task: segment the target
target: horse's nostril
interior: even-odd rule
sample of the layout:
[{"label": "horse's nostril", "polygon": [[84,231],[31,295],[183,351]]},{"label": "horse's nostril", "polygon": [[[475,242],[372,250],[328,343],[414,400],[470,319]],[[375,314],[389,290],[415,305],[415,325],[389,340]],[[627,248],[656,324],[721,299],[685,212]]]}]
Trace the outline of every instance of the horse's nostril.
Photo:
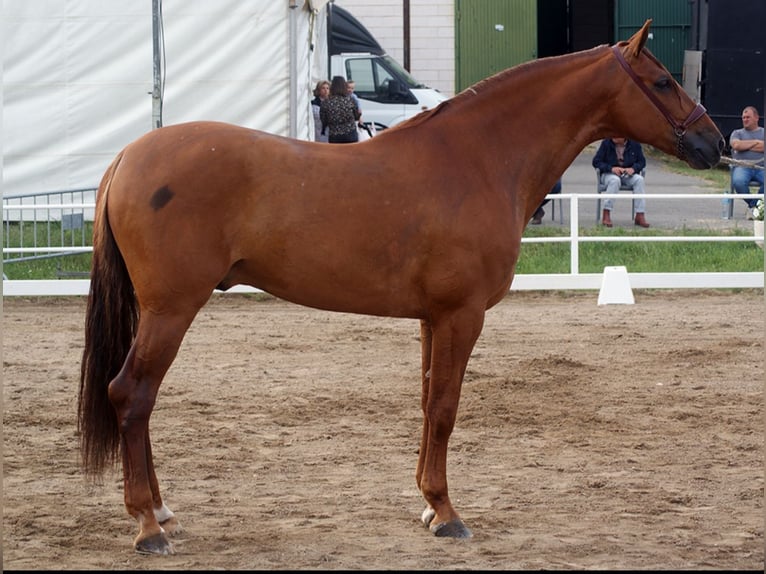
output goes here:
[{"label": "horse's nostril", "polygon": [[724,151],[725,147],[725,140],[722,138],[720,138],[718,142],[718,149],[719,153],[722,153]]}]

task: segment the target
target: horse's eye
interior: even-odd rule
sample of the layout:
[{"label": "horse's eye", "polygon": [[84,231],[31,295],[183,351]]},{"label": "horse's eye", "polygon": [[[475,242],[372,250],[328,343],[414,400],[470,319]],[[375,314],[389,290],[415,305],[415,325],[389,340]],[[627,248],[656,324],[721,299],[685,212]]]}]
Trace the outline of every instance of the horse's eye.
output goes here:
[{"label": "horse's eye", "polygon": [[666,90],[670,88],[672,84],[670,80],[667,76],[663,76],[656,81],[654,85],[656,89],[661,90]]}]

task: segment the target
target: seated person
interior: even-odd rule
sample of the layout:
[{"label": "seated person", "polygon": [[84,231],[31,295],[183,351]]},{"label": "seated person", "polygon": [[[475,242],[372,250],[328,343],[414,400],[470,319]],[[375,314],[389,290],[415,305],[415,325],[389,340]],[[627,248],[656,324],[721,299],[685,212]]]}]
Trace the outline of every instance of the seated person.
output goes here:
[{"label": "seated person", "polygon": [[[531,224],[538,225],[542,223],[542,219],[546,212],[543,210],[543,206],[548,203],[551,199],[545,199],[540,205],[535,212],[532,217]],[[554,185],[549,194],[557,194],[561,193],[562,185],[560,178]]]},{"label": "seated person", "polygon": [[[644,179],[640,172],[646,167],[646,161],[640,143],[621,137],[613,137],[602,140],[591,164],[601,172],[601,181],[606,187],[606,193],[617,193],[622,185],[627,185],[636,193],[644,194]],[[645,217],[645,201],[643,197],[635,198],[636,212],[634,224],[646,228],[650,226]],[[613,198],[608,198],[603,201],[602,224],[607,227],[612,227],[611,212],[613,205]]]},{"label": "seated person", "polygon": [[[759,193],[764,193],[764,171],[762,167],[764,163],[764,128],[758,126],[759,116],[757,109],[752,106],[747,106],[742,113],[742,121],[743,127],[733,131],[730,137],[730,144],[733,159],[752,163],[753,167],[742,165],[735,165],[732,170],[731,175],[732,186],[737,194],[750,195],[749,185],[750,181],[756,181],[760,184]],[[747,219],[753,219],[752,209],[756,206],[758,199],[742,198],[748,206]],[[761,170],[754,166],[761,165]]]}]

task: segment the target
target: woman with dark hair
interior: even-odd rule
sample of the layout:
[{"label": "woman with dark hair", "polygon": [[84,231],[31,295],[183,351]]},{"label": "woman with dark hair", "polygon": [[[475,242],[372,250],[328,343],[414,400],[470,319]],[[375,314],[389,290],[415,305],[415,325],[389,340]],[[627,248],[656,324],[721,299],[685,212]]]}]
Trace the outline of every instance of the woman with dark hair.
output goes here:
[{"label": "woman with dark hair", "polygon": [[341,76],[336,76],[332,78],[329,97],[321,103],[320,114],[323,129],[329,131],[329,143],[353,143],[358,141],[357,122],[360,116],[358,109],[348,93],[346,80]]}]

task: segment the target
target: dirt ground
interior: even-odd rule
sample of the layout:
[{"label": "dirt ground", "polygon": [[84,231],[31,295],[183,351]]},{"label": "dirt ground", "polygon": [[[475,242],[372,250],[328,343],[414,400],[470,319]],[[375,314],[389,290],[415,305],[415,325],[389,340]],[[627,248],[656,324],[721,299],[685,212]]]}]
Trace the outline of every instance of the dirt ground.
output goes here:
[{"label": "dirt ground", "polygon": [[83,298],[6,298],[3,302],[3,560],[8,569],[764,569],[764,291],[634,291],[636,304],[597,306],[597,292],[558,293],[514,292],[489,312],[467,372],[448,462],[451,497],[474,537],[463,541],[435,538],[418,521],[424,505],[414,481],[421,421],[419,406],[419,329],[416,321],[323,312],[251,295],[215,296],[194,322],[162,387],[152,421],[154,455],[165,500],[185,528],[171,557],[140,556],[131,549],[136,526],[123,508],[120,468],[108,472],[99,486],[86,481],[79,470],[75,415],[84,315]]}]

